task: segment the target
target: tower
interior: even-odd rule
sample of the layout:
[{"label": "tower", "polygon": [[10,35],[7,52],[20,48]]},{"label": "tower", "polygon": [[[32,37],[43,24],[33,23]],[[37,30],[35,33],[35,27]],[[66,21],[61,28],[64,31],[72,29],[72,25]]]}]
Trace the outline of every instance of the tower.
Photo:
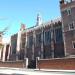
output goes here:
[{"label": "tower", "polygon": [[16,60],[19,60],[21,48],[21,40],[22,42],[21,38],[23,30],[25,29],[25,26],[22,22],[21,27],[18,33],[17,38],[17,46],[16,51],[17,49],[16,53],[17,55],[16,56]]},{"label": "tower", "polygon": [[42,19],[40,15],[40,13],[38,13],[37,16],[37,21],[36,25],[41,25],[42,23]]},{"label": "tower", "polygon": [[65,52],[65,56],[68,56],[75,55],[75,15],[74,17],[75,13],[75,0],[69,0],[71,1],[65,0],[61,0],[60,3],[60,8],[62,20],[62,26],[63,32],[64,46]]}]

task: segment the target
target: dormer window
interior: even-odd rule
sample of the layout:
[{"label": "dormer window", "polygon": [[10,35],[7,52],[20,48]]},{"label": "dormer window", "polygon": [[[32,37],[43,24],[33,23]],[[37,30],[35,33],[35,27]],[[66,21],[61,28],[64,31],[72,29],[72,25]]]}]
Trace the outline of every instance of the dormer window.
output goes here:
[{"label": "dormer window", "polygon": [[74,22],[73,22],[69,24],[69,30],[73,30],[74,28]]},{"label": "dormer window", "polygon": [[68,8],[67,10],[67,14],[70,15],[71,15],[71,8]]}]

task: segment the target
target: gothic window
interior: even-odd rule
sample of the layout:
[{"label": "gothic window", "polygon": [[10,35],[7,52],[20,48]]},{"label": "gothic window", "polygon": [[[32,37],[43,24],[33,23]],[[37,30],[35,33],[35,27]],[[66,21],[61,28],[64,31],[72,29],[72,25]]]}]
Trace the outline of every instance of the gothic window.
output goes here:
[{"label": "gothic window", "polygon": [[33,36],[29,36],[29,47],[32,47],[33,43]]},{"label": "gothic window", "polygon": [[25,38],[23,38],[22,41],[22,48],[25,48]]},{"label": "gothic window", "polygon": [[50,44],[51,40],[51,32],[50,31],[46,31],[45,34],[45,42],[44,40],[45,45]]},{"label": "gothic window", "polygon": [[72,43],[74,50],[75,48],[75,41],[73,41]]},{"label": "gothic window", "polygon": [[16,50],[17,40],[12,40],[11,44],[12,46],[12,54],[15,54],[16,52]]},{"label": "gothic window", "polygon": [[69,30],[73,30],[74,28],[74,22],[73,22],[69,24]]},{"label": "gothic window", "polygon": [[37,34],[36,35],[36,46],[42,45],[41,44],[41,33]]},{"label": "gothic window", "polygon": [[24,60],[24,50],[21,50],[20,53],[20,60]]},{"label": "gothic window", "polygon": [[68,8],[67,10],[67,14],[70,15],[71,15],[71,8]]},{"label": "gothic window", "polygon": [[62,42],[63,38],[62,40],[62,29],[60,28],[56,29],[55,29],[56,41],[56,43],[58,43]]}]

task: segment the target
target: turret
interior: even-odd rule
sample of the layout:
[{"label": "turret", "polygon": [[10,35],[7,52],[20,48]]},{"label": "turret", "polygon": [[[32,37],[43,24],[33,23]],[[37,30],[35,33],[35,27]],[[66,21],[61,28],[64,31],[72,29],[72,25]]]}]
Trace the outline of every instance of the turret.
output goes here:
[{"label": "turret", "polygon": [[61,0],[60,3],[60,4],[64,4],[64,0]]},{"label": "turret", "polygon": [[26,28],[25,24],[21,23],[21,27],[20,30],[22,31]]},{"label": "turret", "polygon": [[16,60],[19,60],[19,57],[18,56],[20,55],[21,45],[21,37],[22,31],[26,28],[24,24],[22,23],[21,22],[21,27],[19,33],[18,31],[17,42],[17,50],[16,54],[17,52]]},{"label": "turret", "polygon": [[60,8],[62,21],[62,25],[63,35],[64,44],[65,56],[75,55],[75,16],[74,18],[75,12],[75,0],[61,0],[60,3]]},{"label": "turret", "polygon": [[75,1],[75,0],[60,0],[60,5],[67,4]]},{"label": "turret", "polygon": [[36,25],[41,25],[42,23],[42,19],[39,13],[37,15],[37,21]]}]

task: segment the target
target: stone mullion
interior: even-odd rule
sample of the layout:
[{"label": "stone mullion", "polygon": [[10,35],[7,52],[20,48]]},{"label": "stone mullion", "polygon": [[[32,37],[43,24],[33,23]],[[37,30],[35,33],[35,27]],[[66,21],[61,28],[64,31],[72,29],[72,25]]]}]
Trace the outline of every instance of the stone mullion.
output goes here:
[{"label": "stone mullion", "polygon": [[41,57],[43,60],[43,38],[44,40],[43,35],[43,26],[42,28],[41,39]]},{"label": "stone mullion", "polygon": [[11,59],[10,58],[10,51],[11,53],[10,49],[11,51],[10,47],[12,46],[9,45],[8,53],[7,60]]},{"label": "stone mullion", "polygon": [[53,59],[54,57],[54,33],[53,24],[51,20],[51,53]]},{"label": "stone mullion", "polygon": [[6,51],[6,44],[4,45],[3,54],[2,61],[5,61],[5,57]]},{"label": "stone mullion", "polygon": [[16,60],[19,60],[20,53],[21,45],[21,40],[22,42],[21,37],[21,31],[18,32],[17,41],[17,47],[16,56]]},{"label": "stone mullion", "polygon": [[24,56],[26,59],[27,51],[27,32],[26,30],[26,34],[25,45],[25,56]]},{"label": "stone mullion", "polygon": [[35,29],[33,32],[33,40],[32,51],[32,58],[34,61],[34,55],[35,43]]}]

